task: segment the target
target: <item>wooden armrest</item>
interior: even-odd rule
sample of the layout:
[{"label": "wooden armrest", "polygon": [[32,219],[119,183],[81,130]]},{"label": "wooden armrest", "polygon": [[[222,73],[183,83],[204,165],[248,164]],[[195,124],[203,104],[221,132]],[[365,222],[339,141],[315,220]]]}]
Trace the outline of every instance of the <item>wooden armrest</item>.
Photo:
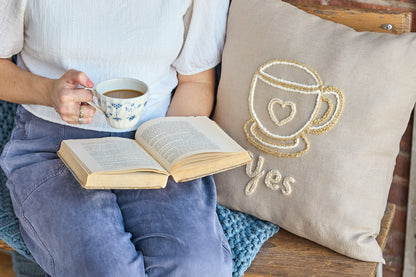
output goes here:
[{"label": "wooden armrest", "polygon": [[328,20],[348,26],[358,31],[368,31],[401,34],[410,32],[411,28],[412,14],[409,12],[405,12],[382,10],[363,9],[342,7],[313,5],[297,4],[293,4],[297,7],[307,12]]}]

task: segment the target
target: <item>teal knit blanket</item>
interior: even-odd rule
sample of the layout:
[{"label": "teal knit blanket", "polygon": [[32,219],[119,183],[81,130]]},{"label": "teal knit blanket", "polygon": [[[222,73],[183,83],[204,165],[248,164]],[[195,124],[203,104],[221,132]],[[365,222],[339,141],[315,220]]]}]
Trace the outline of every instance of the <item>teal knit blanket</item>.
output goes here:
[{"label": "teal knit blanket", "polygon": [[[279,227],[268,222],[262,221],[254,217],[235,211],[230,210],[217,204],[217,212],[218,216],[230,245],[233,256],[234,267],[233,270],[233,277],[241,277],[247,269],[265,241],[272,236],[278,231]],[[34,277],[47,276],[34,261],[21,236],[19,229],[18,221],[13,211],[12,205],[9,192],[5,184],[6,177],[0,169],[0,238],[18,252],[13,255],[13,267],[17,277]],[[14,124],[14,116],[16,109],[16,105],[11,103],[0,101],[0,120],[1,124],[0,133],[0,153],[9,138]]]}]

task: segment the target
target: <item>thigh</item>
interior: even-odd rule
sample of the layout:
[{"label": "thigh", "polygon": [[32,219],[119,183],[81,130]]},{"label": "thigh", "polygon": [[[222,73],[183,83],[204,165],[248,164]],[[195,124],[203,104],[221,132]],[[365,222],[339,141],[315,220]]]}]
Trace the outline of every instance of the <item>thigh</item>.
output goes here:
[{"label": "thigh", "polygon": [[16,125],[13,135],[2,156],[2,166],[7,170],[8,180],[7,185],[10,189],[14,209],[20,224],[23,238],[29,249],[39,264],[52,276],[144,276],[143,258],[136,250],[130,239],[132,235],[124,231],[123,219],[114,194],[109,190],[87,190],[82,188],[56,154],[62,139],[69,138],[102,136],[107,134],[96,132],[86,132],[80,129],[67,127],[42,120],[25,111],[20,111],[17,116]]},{"label": "thigh", "polygon": [[133,241],[137,250],[143,252],[146,270],[149,276],[231,276],[232,266],[231,252],[216,213],[216,195],[215,186],[211,176],[201,179],[177,184],[170,177],[166,189],[131,191],[115,191],[119,205],[123,215],[125,227],[133,236]]},{"label": "thigh", "polygon": [[[30,187],[30,191],[25,192],[18,189],[14,189],[13,203],[21,226],[23,237],[30,251],[41,266],[52,276],[144,276],[144,268],[141,254],[137,252],[130,239],[131,235],[124,230],[123,219],[114,194],[108,190],[87,190],[82,188],[60,161],[56,159],[55,164],[51,161],[40,163],[16,170],[10,177],[9,181],[14,188],[20,185]],[[23,176],[27,176],[36,181],[29,185],[25,183]],[[37,176],[32,172],[42,172],[44,177]]]}]

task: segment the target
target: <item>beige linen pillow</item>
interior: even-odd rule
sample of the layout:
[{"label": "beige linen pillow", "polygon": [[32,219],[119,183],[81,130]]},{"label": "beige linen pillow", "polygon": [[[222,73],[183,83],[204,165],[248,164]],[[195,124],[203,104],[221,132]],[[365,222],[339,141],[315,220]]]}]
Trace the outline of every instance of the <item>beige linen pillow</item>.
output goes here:
[{"label": "beige linen pillow", "polygon": [[345,26],[321,19],[278,0],[233,0],[230,8],[226,43],[223,54],[222,71],[214,119],[241,145],[252,152],[254,158],[251,164],[215,176],[219,203],[227,207],[254,215],[277,224],[289,231],[323,245],[345,255],[365,261],[384,262],[381,250],[376,241],[387,200],[400,139],[403,134],[416,99],[416,34],[396,35],[365,32],[359,33]]}]

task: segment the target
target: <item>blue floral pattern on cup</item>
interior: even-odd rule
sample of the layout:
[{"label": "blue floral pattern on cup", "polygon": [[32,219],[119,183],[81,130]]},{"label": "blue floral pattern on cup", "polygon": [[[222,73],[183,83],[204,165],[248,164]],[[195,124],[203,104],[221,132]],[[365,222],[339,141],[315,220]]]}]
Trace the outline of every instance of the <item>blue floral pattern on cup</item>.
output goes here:
[{"label": "blue floral pattern on cup", "polygon": [[[98,84],[96,88],[86,88],[93,92],[93,96],[96,98],[97,102],[91,101],[88,103],[104,114],[108,123],[114,128],[121,129],[130,129],[135,127],[139,120],[141,114],[147,103],[149,95],[147,84],[142,81],[132,78],[117,78],[106,80]],[[136,90],[144,93],[140,96],[132,98],[112,98],[102,94],[109,91],[120,90]]]},{"label": "blue floral pattern on cup", "polygon": [[[123,129],[127,128],[131,128],[132,123],[134,125],[138,122],[140,115],[147,103],[148,98],[146,93],[138,99],[120,99],[105,97],[101,97],[96,100],[103,111],[105,116],[109,122],[112,122],[113,127]],[[124,126],[127,124],[116,125],[120,122],[125,122],[126,119],[129,127]]]},{"label": "blue floral pattern on cup", "polygon": [[147,104],[147,99],[139,103],[131,103],[129,102],[121,104],[122,103],[111,103],[112,101],[116,101],[116,99],[110,98],[103,98],[98,101],[99,104],[104,111],[104,115],[109,119],[117,122],[123,119],[128,119],[130,122],[138,119],[143,107]]}]

